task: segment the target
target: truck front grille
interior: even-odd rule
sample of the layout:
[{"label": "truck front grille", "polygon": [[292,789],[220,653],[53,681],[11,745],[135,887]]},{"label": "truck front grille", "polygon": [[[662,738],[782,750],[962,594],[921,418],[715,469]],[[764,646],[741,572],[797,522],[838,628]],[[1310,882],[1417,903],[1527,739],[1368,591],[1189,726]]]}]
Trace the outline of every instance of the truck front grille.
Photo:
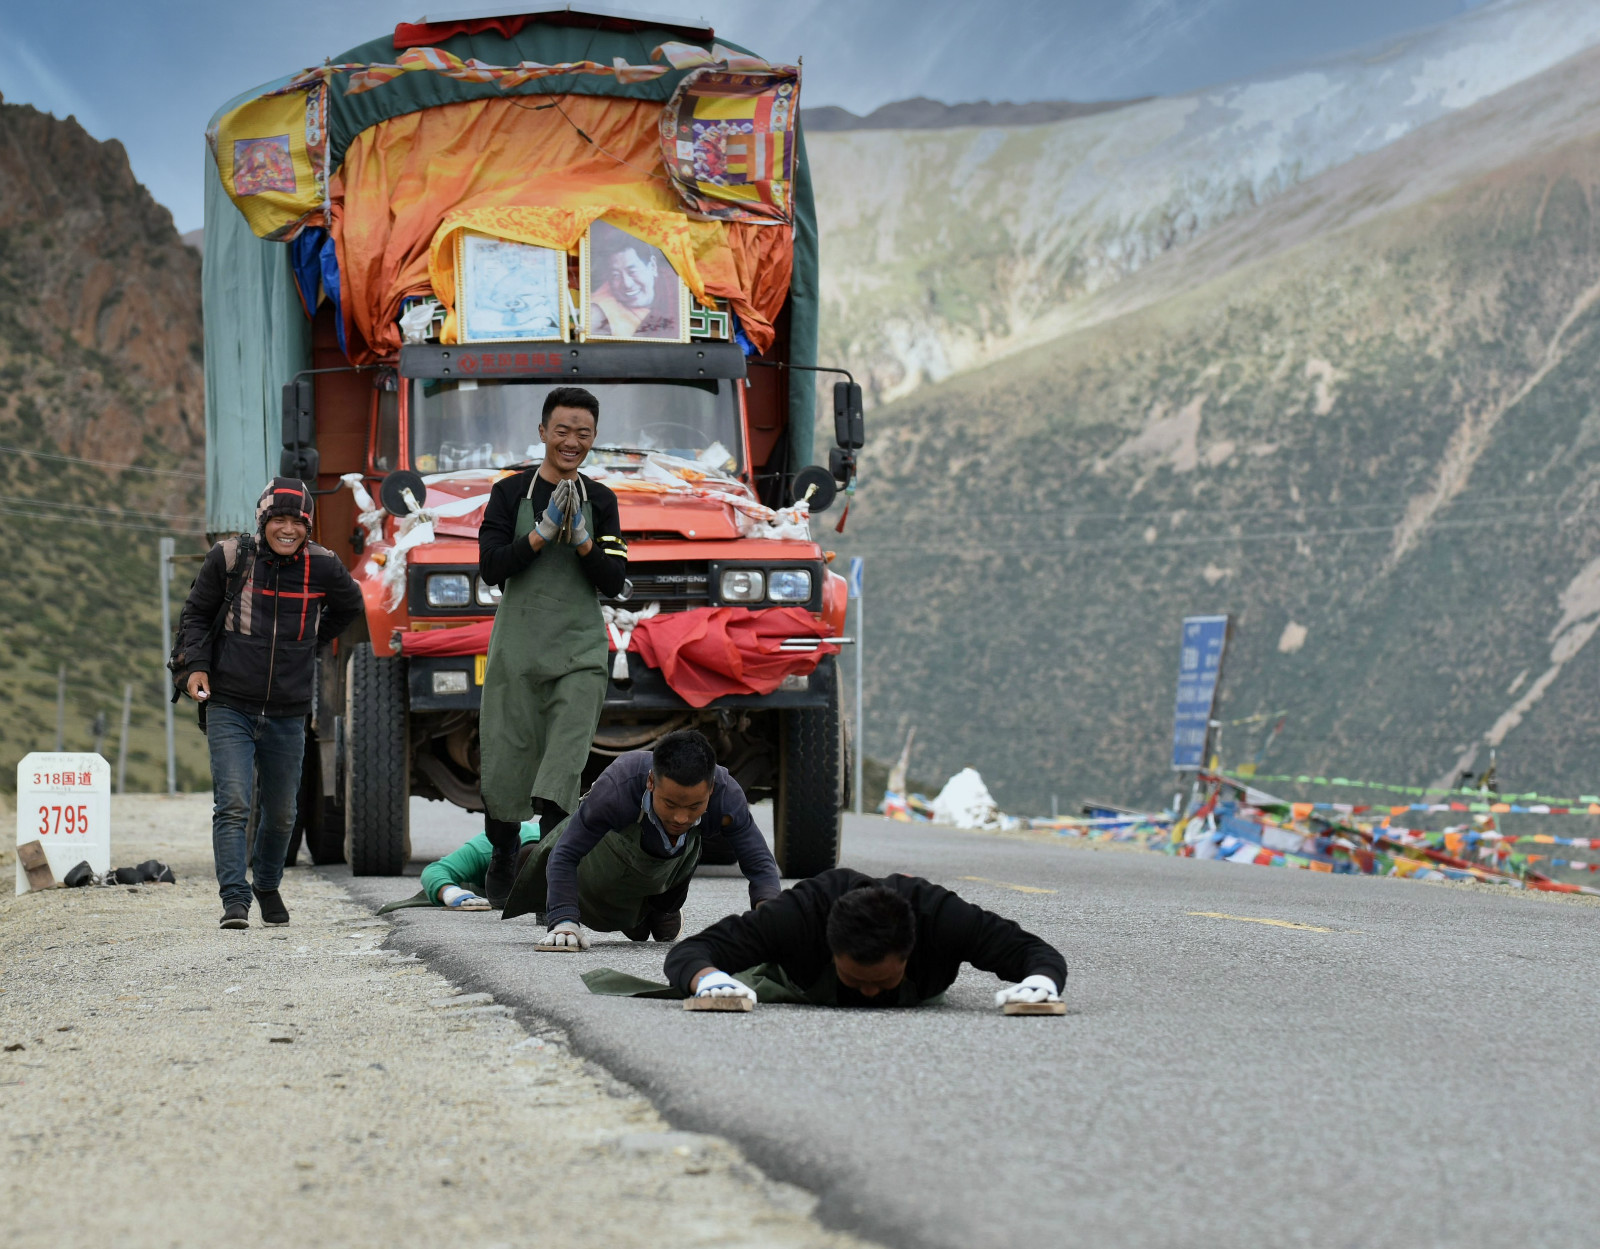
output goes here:
[{"label": "truck front grille", "polygon": [[637,611],[654,601],[660,603],[662,612],[678,611],[710,605],[708,566],[703,562],[677,561],[654,563],[630,563],[627,575],[633,586],[631,596],[626,603],[610,599],[603,600],[607,604]]}]

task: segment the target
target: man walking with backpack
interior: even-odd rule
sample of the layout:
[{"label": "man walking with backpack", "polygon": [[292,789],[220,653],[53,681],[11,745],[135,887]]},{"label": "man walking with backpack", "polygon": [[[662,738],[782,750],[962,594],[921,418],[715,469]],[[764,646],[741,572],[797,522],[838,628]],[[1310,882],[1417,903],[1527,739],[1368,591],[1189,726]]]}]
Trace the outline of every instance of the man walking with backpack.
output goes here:
[{"label": "man walking with backpack", "polygon": [[[214,792],[213,849],[225,929],[248,929],[252,892],[268,925],[287,924],[289,916],[278,889],[295,820],[307,715],[311,712],[318,646],[337,637],[362,611],[361,593],[336,554],[309,539],[314,503],[310,490],[297,479],[278,477],[270,482],[256,503],[257,533],[223,540],[209,551],[184,606],[172,666],[179,687],[200,705],[201,726],[207,735]],[[259,817],[249,882],[246,860],[247,831],[257,778],[260,786]]]}]

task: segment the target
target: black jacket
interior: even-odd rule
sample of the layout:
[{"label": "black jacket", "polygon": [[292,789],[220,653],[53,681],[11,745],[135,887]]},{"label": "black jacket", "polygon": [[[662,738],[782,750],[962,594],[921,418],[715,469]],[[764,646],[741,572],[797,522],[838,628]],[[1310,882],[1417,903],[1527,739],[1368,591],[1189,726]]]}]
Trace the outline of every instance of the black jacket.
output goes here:
[{"label": "black jacket", "polygon": [[[518,507],[533,481],[532,505],[535,516],[542,516],[555,487],[534,468],[501,479],[493,486],[479,530],[479,572],[486,583],[503,586],[509,577],[528,568],[540,557],[526,541],[515,538]],[[601,483],[585,478],[583,483],[591,507],[593,544],[588,554],[579,558],[580,566],[601,597],[614,598],[622,592],[626,576],[627,547],[621,536],[619,509],[615,494]]]},{"label": "black jacket", "polygon": [[[580,920],[577,873],[580,862],[610,831],[625,828],[644,817],[649,820],[641,848],[653,858],[666,859],[682,852],[690,840],[687,834],[673,847],[652,812],[646,810],[647,779],[653,765],[650,751],[642,750],[622,754],[605,769],[584,796],[548,860],[546,924]],[[710,805],[697,826],[703,833],[718,829],[748,879],[752,906],[780,895],[781,879],[773,855],[752,817],[744,791],[723,766],[715,769]]]},{"label": "black jacket", "polygon": [[[826,924],[833,902],[851,889],[881,884],[908,898],[917,916],[917,936],[905,971],[923,1000],[943,992],[957,979],[963,961],[1013,983],[1035,974],[1049,976],[1060,990],[1065,988],[1067,969],[1061,953],[1011,920],[974,906],[952,892],[925,879],[898,874],[876,879],[848,868],[835,868],[804,880],[748,913],[728,917],[676,945],[664,960],[667,980],[687,994],[694,974],[709,966],[733,975],[764,962],[778,962],[796,985],[809,990],[832,964],[832,954],[826,939]],[[876,1004],[841,987],[840,1005]]]},{"label": "black jacket", "polygon": [[293,556],[277,557],[258,534],[252,575],[242,583],[212,653],[204,653],[204,642],[225,597],[228,561],[236,559],[238,537],[218,542],[206,556],[180,615],[177,678],[182,687],[193,672],[209,673],[211,702],[253,715],[302,716],[311,712],[317,646],[336,637],[363,612],[362,596],[352,577],[333,552],[308,540]]}]

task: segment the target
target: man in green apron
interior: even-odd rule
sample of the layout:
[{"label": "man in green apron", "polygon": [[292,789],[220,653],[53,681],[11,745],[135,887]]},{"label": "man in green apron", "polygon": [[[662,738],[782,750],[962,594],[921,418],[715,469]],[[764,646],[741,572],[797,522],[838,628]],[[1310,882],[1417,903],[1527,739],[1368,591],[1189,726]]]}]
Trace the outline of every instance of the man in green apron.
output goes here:
[{"label": "man in green apron", "polygon": [[540,466],[500,479],[492,489],[479,534],[480,575],[486,583],[504,587],[489,646],[480,713],[480,786],[485,805],[485,834],[493,848],[484,887],[492,906],[503,906],[515,876],[521,826],[539,802],[541,828],[550,832],[577,804],[581,781],[608,684],[608,642],[598,596],[615,597],[623,591],[627,560],[615,494],[577,472],[595,442],[599,411],[598,399],[582,387],[556,387],[544,399],[538,432],[546,450]]},{"label": "man in green apron", "polygon": [[584,977],[593,992],[622,995],[743,996],[751,1000],[851,1007],[913,1006],[940,998],[958,976],[963,962],[1016,983],[997,992],[995,1004],[1055,1002],[1066,985],[1067,968],[1061,953],[1008,918],[981,909],[931,881],[898,873],[878,880],[848,868],[836,868],[801,881],[761,908],[726,918],[675,946],[664,962],[670,989],[612,972]]},{"label": "man in green apron", "polygon": [[583,928],[620,932],[632,940],[674,941],[681,929],[681,910],[702,849],[702,830],[715,830],[735,855],[748,881],[752,907],[779,896],[782,884],[774,857],[753,819],[743,791],[725,768],[717,765],[711,742],[693,729],[666,734],[652,750],[622,754],[599,777],[572,817],[542,841],[520,872],[502,916],[508,919],[527,913],[544,913],[548,933],[536,948],[546,951],[582,950],[589,946]]}]

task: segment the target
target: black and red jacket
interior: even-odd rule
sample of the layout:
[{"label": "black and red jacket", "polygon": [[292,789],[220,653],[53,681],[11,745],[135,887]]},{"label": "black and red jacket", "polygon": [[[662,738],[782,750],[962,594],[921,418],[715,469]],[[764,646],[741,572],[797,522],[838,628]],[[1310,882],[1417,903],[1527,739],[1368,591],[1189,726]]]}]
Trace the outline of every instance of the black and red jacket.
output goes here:
[{"label": "black and red jacket", "polygon": [[182,686],[193,672],[208,672],[212,704],[220,704],[251,715],[300,716],[311,712],[317,645],[334,639],[362,613],[362,596],[351,575],[332,551],[308,540],[291,556],[277,556],[258,535],[252,572],[241,584],[211,654],[204,653],[206,637],[224,601],[229,565],[237,561],[238,537],[218,542],[208,553],[186,601],[179,621],[178,680]]}]

